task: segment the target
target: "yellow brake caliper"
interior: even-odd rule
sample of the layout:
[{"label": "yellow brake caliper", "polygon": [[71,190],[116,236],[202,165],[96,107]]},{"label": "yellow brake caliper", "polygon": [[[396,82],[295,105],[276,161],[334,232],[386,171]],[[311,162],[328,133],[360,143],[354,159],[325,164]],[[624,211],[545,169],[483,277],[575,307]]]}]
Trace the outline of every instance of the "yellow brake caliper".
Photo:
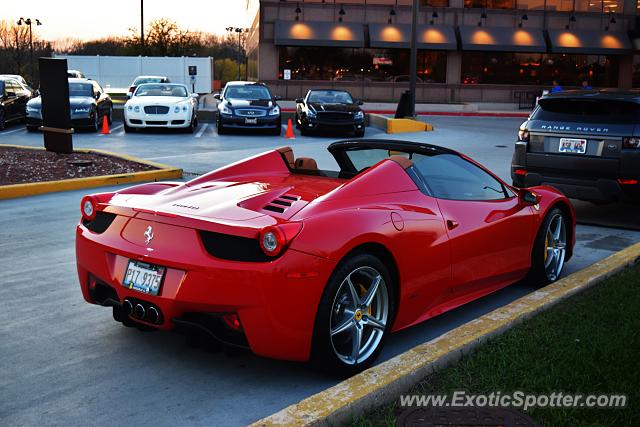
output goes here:
[{"label": "yellow brake caliper", "polygon": [[547,232],[545,239],[544,256],[544,261],[546,262],[548,255],[548,241],[549,241],[548,237],[548,233]]},{"label": "yellow brake caliper", "polygon": [[[367,292],[367,289],[360,283],[357,285],[359,286],[360,296],[361,298],[365,296]],[[371,310],[372,312],[371,304],[367,309],[366,313],[369,315],[371,315]]]}]

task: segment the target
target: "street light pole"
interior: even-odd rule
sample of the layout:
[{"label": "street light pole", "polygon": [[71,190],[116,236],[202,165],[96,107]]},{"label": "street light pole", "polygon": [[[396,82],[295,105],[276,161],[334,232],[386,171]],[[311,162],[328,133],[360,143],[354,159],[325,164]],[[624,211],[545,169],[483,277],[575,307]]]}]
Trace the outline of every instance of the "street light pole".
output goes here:
[{"label": "street light pole", "polygon": [[19,26],[24,24],[29,26],[29,35],[30,57],[30,70],[31,84],[33,84],[35,79],[34,60],[34,54],[32,32],[32,25],[35,20],[36,25],[38,26],[42,25],[41,20],[40,22],[38,18],[33,20],[30,18],[23,19],[25,18],[20,17],[17,23]]},{"label": "street light pole", "polygon": [[237,27],[226,27],[227,31],[232,34],[233,32],[237,33],[238,38],[237,59],[238,68],[237,75],[237,80],[240,80],[241,76],[241,34],[246,31],[245,29]]},{"label": "street light pole", "polygon": [[419,5],[418,0],[413,0],[412,15],[411,40],[410,49],[410,86],[409,90],[410,100],[410,106],[411,116],[415,118],[416,112],[416,91],[417,69],[417,29],[418,9]]},{"label": "street light pole", "polygon": [[140,35],[141,53],[143,53],[144,49],[144,0],[141,0],[140,5],[141,3],[140,9],[141,7],[141,14]]}]

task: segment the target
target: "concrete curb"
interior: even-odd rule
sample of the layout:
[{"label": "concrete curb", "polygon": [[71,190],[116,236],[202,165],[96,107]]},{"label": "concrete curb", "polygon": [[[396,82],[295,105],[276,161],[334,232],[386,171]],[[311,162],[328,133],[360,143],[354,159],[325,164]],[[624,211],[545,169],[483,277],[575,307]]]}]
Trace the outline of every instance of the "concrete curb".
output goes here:
[{"label": "concrete curb", "polygon": [[[5,199],[24,197],[55,192],[117,185],[121,184],[148,181],[155,181],[167,179],[182,178],[182,169],[176,168],[166,165],[125,155],[113,153],[108,151],[95,149],[78,149],[74,152],[89,153],[96,153],[115,157],[130,161],[152,166],[158,168],[157,170],[136,172],[125,174],[120,174],[52,181],[8,185],[0,186],[0,200]],[[8,147],[37,150],[44,150],[44,148],[12,145],[3,145],[3,147]]]},{"label": "concrete curb", "polygon": [[637,243],[571,275],[461,326],[431,341],[417,346],[409,350],[321,392],[254,423],[253,426],[290,426],[341,425],[350,421],[353,417],[397,398],[435,370],[453,362],[491,337],[504,332],[517,324],[598,283],[608,277],[640,261],[640,243]]},{"label": "concrete curb", "polygon": [[387,117],[381,114],[367,113],[368,123],[371,126],[375,127],[384,131],[388,134],[413,132],[432,131],[435,129],[431,124],[412,119],[399,119]]}]

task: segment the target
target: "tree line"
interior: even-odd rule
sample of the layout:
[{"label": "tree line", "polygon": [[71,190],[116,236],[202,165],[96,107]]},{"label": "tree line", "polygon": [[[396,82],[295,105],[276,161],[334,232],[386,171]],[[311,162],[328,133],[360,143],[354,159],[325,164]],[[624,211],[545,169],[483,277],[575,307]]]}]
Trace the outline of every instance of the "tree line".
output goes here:
[{"label": "tree line", "polygon": [[95,40],[85,41],[69,38],[52,42],[42,40],[34,31],[33,40],[34,71],[30,67],[31,52],[28,26],[4,20],[0,22],[0,74],[20,74],[37,86],[39,79],[37,65],[37,57],[50,57],[54,53],[72,55],[133,56],[210,56],[215,59],[214,78],[224,82],[237,79],[239,58],[240,62],[240,75],[244,79],[246,54],[245,49],[245,33],[240,33],[240,44],[236,33],[223,36],[180,28],[175,22],[167,18],[162,18],[150,22],[145,31],[144,43],[141,42],[138,29],[133,28],[129,30],[129,34],[124,36],[113,36]]}]

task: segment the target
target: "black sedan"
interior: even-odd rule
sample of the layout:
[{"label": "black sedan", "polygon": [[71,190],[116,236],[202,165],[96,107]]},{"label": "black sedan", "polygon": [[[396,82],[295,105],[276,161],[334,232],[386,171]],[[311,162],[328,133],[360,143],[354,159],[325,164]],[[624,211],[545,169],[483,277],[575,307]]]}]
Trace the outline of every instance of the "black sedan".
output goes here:
[{"label": "black sedan", "polygon": [[278,97],[273,95],[265,84],[242,81],[233,81],[226,84],[222,94],[216,94],[215,98],[220,101],[217,106],[217,116],[216,121],[218,134],[224,134],[231,129],[255,129],[266,130],[275,135],[279,135],[281,131],[281,110],[277,103]]},{"label": "black sedan", "polygon": [[[69,96],[71,120],[73,128],[83,128],[95,131],[99,129],[103,121],[103,117],[107,117],[108,123],[111,124],[112,120],[113,104],[110,97],[97,82],[89,79],[69,78]],[[27,131],[36,131],[42,124],[42,104],[41,95],[27,103]]]},{"label": "black sedan", "polygon": [[568,197],[599,203],[606,203],[618,201],[640,201],[640,92],[612,90],[590,91],[562,91],[542,97],[529,119],[521,125],[511,167],[511,175],[515,186],[526,187],[548,184],[556,187]]},{"label": "black sedan", "polygon": [[3,130],[8,122],[25,120],[25,111],[27,102],[35,95],[28,87],[24,85],[16,78],[8,76],[0,76],[0,130]]},{"label": "black sedan", "polygon": [[349,92],[342,90],[326,90],[309,90],[304,99],[296,99],[296,111],[295,118],[296,126],[303,135],[318,130],[353,132],[357,138],[364,136],[365,129],[364,118],[364,113],[361,109],[362,102],[353,99]]}]

